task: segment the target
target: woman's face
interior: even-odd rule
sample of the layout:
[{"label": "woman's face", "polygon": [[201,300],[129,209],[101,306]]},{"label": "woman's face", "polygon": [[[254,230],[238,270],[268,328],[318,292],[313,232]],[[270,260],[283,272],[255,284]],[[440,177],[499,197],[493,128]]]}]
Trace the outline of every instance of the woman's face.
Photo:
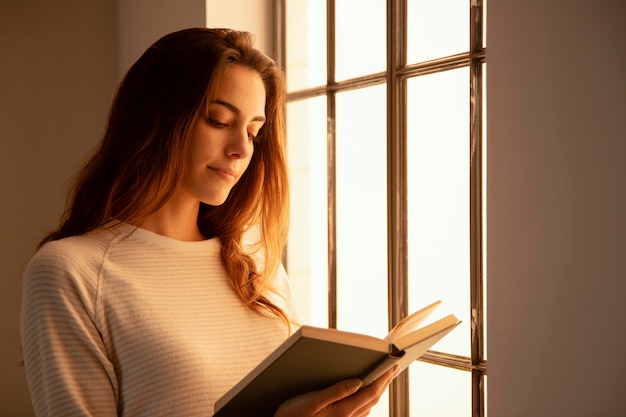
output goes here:
[{"label": "woman's face", "polygon": [[190,154],[187,167],[186,190],[192,197],[206,204],[215,206],[223,203],[249,165],[254,149],[254,140],[265,121],[265,110],[266,94],[263,82],[259,74],[251,69],[235,64],[226,71],[209,105],[208,115],[197,123],[192,133]]}]

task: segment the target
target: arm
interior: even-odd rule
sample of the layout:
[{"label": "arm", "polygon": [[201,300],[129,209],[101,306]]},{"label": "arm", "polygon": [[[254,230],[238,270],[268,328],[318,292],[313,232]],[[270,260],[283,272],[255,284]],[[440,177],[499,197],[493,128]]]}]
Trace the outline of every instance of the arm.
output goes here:
[{"label": "arm", "polygon": [[95,324],[96,277],[87,278],[81,274],[83,268],[75,267],[80,263],[68,254],[54,249],[59,247],[47,245],[35,255],[25,271],[21,323],[21,331],[25,369],[34,408],[37,416],[58,416],[62,415],[85,416],[108,416],[117,415],[117,385],[113,367],[108,358],[99,332]]},{"label": "arm", "polygon": [[307,393],[293,398],[282,404],[276,412],[275,417],[357,417],[368,415],[372,407],[377,404],[381,396],[385,391],[390,383],[397,375],[397,367],[393,367],[370,385],[359,391],[363,381],[358,379],[343,381],[324,390]]}]

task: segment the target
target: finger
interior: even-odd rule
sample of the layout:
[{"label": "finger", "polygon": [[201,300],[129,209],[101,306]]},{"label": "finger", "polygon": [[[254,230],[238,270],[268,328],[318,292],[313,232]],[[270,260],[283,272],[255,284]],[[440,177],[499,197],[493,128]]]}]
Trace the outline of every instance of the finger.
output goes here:
[{"label": "finger", "polygon": [[361,379],[352,379],[342,381],[322,390],[309,392],[292,398],[281,404],[275,415],[278,416],[304,415],[306,409],[306,415],[313,416],[335,403],[353,394],[361,387],[362,383]]},{"label": "finger", "polygon": [[323,408],[332,403],[334,403],[348,397],[358,391],[362,385],[362,380],[358,379],[350,379],[335,384],[328,388],[316,392],[315,396],[323,402]]},{"label": "finger", "polygon": [[389,384],[399,373],[399,369],[397,365],[395,365],[388,370],[376,380],[362,391],[368,390],[377,391],[381,392],[385,390]]},{"label": "finger", "polygon": [[[386,390],[393,379],[398,375],[399,371],[398,367],[394,366],[364,390],[364,394],[367,393],[369,401],[363,404],[359,409],[355,411],[354,417],[360,417],[369,415],[371,408],[375,406],[379,401],[381,397]],[[368,393],[367,391],[372,391]]]}]

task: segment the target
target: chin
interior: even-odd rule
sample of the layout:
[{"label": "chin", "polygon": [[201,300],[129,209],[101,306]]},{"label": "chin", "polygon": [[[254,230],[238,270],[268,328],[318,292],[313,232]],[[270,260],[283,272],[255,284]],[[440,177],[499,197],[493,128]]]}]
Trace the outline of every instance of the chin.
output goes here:
[{"label": "chin", "polygon": [[213,207],[217,207],[222,206],[225,200],[216,201],[214,200],[209,200],[201,202],[204,204]]},{"label": "chin", "polygon": [[202,201],[204,203],[211,206],[221,206],[227,200],[228,196],[227,194],[226,196],[209,198]]}]

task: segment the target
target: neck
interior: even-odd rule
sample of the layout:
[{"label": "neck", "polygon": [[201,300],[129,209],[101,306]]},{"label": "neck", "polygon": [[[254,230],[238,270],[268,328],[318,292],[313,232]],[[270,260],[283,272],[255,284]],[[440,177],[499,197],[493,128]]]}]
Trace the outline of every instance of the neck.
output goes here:
[{"label": "neck", "polygon": [[200,231],[197,225],[197,221],[199,208],[199,202],[178,202],[174,199],[173,198],[157,211],[146,218],[137,225],[142,228],[158,234],[182,241],[197,241],[206,240],[206,238]]}]

